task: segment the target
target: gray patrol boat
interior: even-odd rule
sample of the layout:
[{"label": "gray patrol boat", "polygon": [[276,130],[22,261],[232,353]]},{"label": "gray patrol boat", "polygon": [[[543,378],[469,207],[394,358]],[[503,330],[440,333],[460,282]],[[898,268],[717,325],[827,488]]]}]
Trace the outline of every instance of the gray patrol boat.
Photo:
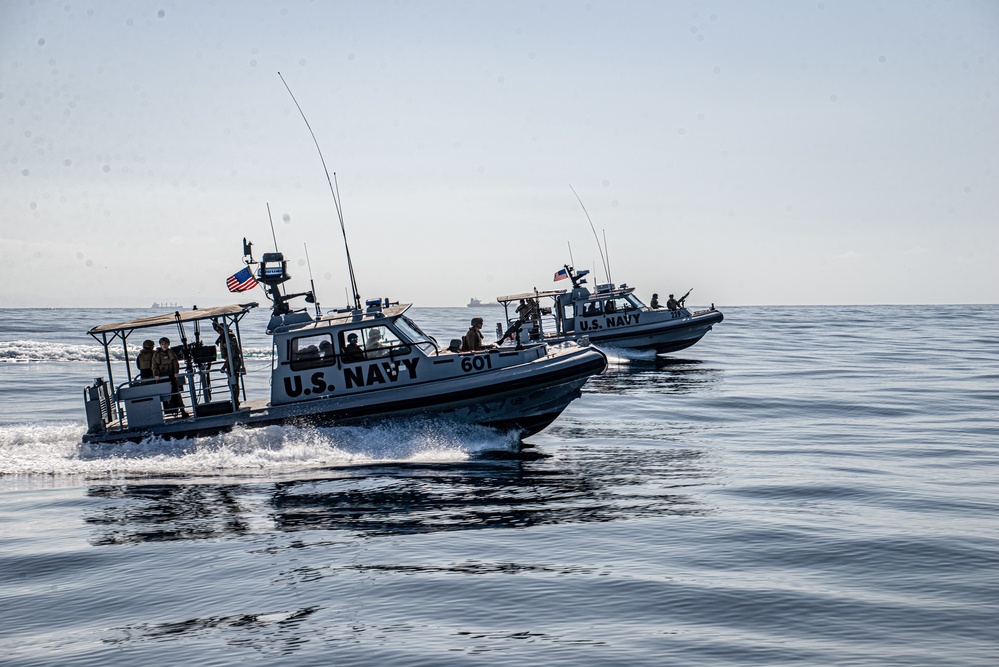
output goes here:
[{"label": "gray patrol boat", "polygon": [[[723,315],[712,304],[710,308],[693,312],[683,306],[686,294],[675,308],[652,308],[643,303],[626,284],[616,285],[612,283],[597,285],[594,293],[584,286],[586,271],[575,272],[572,266],[565,265],[565,274],[572,280],[573,290],[537,291],[498,297],[497,301],[504,306],[505,321],[497,324],[497,336],[502,342],[519,344],[523,341],[556,343],[586,339],[598,346],[654,351],[663,354],[682,350],[695,344],[716,324],[723,320]],[[550,306],[542,305],[542,299],[551,299]]]},{"label": "gray patrol boat", "polygon": [[[355,289],[355,306],[322,315],[291,307],[290,300],[300,297],[315,304],[313,291],[287,295],[278,287],[290,278],[282,253],[264,253],[255,276],[265,286],[273,308],[266,332],[273,337],[270,398],[246,399],[240,322],[257,302],[175,312],[93,327],[88,333],[103,346],[108,379],[99,378],[83,392],[88,429],[82,440],[86,443],[138,441],[151,437],[174,438],[210,435],[240,427],[273,425],[332,426],[363,423],[376,419],[432,415],[459,422],[520,431],[523,437],[544,429],[576,398],[587,379],[606,368],[606,356],[596,348],[577,344],[553,345],[543,341],[461,353],[457,339],[444,349],[405,314],[411,305],[371,299],[362,307]],[[174,331],[181,343],[173,348],[181,364],[178,380],[139,377],[130,362],[128,339],[133,333],[158,329]],[[228,344],[216,346],[201,340],[201,329],[210,324]],[[244,261],[251,270],[259,263],[252,258],[251,245],[244,240]],[[124,353],[124,370],[121,361],[112,362],[111,346],[120,342]],[[177,384],[183,407],[177,404]]]}]

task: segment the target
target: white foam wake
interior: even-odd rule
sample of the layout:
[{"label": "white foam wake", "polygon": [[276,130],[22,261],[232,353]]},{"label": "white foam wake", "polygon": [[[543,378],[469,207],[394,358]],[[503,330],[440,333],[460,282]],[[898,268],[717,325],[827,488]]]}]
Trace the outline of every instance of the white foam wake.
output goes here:
[{"label": "white foam wake", "polygon": [[[16,340],[14,341],[0,341],[0,363],[75,362],[104,362],[104,352],[100,345],[71,344],[26,340]],[[247,348],[243,350],[245,358],[256,359],[269,358],[271,354],[270,348]],[[109,346],[112,361],[123,361],[125,357],[120,344]],[[134,347],[130,345],[129,352],[133,360],[141,347],[141,343]]]},{"label": "white foam wake", "polygon": [[[98,345],[69,344],[26,340],[17,340],[0,342],[0,362],[104,362],[104,353],[102,348]],[[120,348],[111,347],[112,360],[117,361],[123,360],[124,356]]]},{"label": "white foam wake", "polygon": [[619,348],[610,346],[600,345],[600,349],[605,352],[610,362],[624,363],[630,361],[654,361],[657,356],[656,350],[640,350],[625,348]]},{"label": "white foam wake", "polygon": [[462,462],[478,452],[515,449],[519,439],[512,433],[502,433],[490,428],[425,419],[383,423],[367,427],[307,428],[284,426],[242,429],[210,437],[169,440],[150,438],[138,443],[82,444],[83,425],[78,423],[33,425],[25,424],[0,427],[0,476],[43,475],[99,477],[168,475],[273,474],[327,467],[388,462]]}]

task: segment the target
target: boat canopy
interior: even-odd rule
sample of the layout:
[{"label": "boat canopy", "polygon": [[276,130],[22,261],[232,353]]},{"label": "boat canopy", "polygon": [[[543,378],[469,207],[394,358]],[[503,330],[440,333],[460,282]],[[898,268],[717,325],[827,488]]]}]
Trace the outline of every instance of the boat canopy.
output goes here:
[{"label": "boat canopy", "polygon": [[526,293],[497,297],[497,301],[501,303],[506,303],[514,301],[539,298],[544,297],[555,297],[566,293],[566,290],[549,290],[547,291],[534,291]]},{"label": "boat canopy", "polygon": [[188,311],[180,311],[141,318],[129,321],[99,325],[92,328],[87,333],[91,335],[105,333],[130,331],[138,329],[209,319],[227,316],[241,315],[258,306],[256,302],[244,304],[236,304],[200,309],[196,308]]}]

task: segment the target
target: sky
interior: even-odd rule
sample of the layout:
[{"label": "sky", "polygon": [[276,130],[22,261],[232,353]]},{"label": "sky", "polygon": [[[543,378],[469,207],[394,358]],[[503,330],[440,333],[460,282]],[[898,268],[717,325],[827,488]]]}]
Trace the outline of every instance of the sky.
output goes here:
[{"label": "sky", "polygon": [[[280,2],[4,0],[0,8],[0,307],[145,307],[155,301],[207,306],[247,300],[227,292],[225,279],[242,267],[242,238],[253,240],[256,254],[274,250],[268,206],[278,247],[290,262],[292,291],[308,290],[309,266],[323,307],[345,306],[349,284],[340,225],[312,128],[331,176],[335,173],[358,286],[363,298],[384,297],[421,306],[456,306],[529,290],[565,287],[551,278],[566,262],[608,281],[594,235],[605,241],[611,281],[634,286],[640,298],[692,289],[690,305],[999,303],[999,2],[813,1]],[[309,121],[305,122],[277,73],[281,73]]]}]

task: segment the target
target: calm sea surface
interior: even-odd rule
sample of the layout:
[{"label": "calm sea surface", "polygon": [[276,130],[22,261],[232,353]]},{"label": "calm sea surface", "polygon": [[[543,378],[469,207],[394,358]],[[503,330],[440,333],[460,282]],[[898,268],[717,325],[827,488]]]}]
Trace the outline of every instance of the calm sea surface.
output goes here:
[{"label": "calm sea surface", "polygon": [[[275,427],[183,441],[84,447],[83,387],[105,372],[101,350],[84,332],[92,325],[151,314],[149,310],[0,310],[0,663],[7,665],[698,665],[997,665],[999,649],[999,306],[723,307],[726,319],[694,347],[666,358],[616,358],[551,427],[526,441],[522,459],[482,453],[518,449],[510,434],[428,421],[313,430]],[[243,320],[252,394],[267,395],[270,347],[263,331],[265,312]],[[413,308],[413,318],[445,342],[465,332],[471,310]],[[489,332],[500,311],[483,308]]]}]

